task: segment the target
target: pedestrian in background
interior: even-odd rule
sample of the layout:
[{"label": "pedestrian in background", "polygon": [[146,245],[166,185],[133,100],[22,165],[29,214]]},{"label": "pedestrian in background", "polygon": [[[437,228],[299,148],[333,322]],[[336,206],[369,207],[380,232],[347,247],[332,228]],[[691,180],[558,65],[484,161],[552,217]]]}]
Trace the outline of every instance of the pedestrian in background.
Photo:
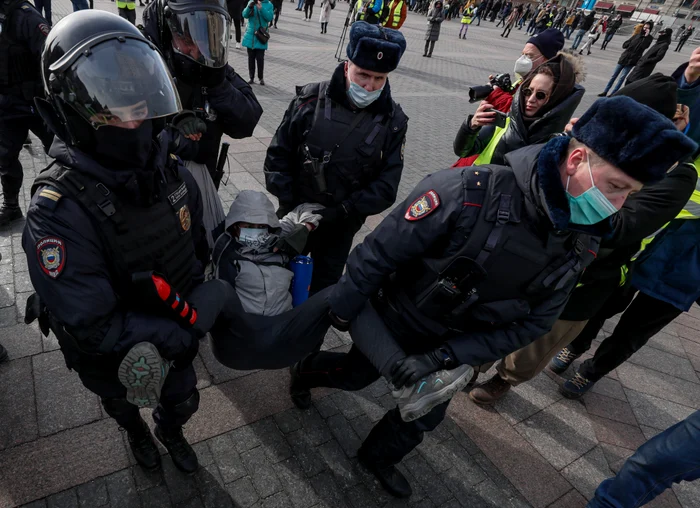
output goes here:
[{"label": "pedestrian in background", "polygon": [[327,33],[327,26],[331,15],[331,11],[335,6],[335,0],[322,0],[320,7],[320,15],[319,20],[321,24],[321,34]]},{"label": "pedestrian in background", "polygon": [[243,4],[243,0],[227,0],[227,9],[232,20],[234,25],[236,42],[235,48],[240,50],[241,46],[242,33],[241,28]]},{"label": "pedestrian in background", "polygon": [[579,55],[582,55],[584,51],[587,51],[587,55],[591,54],[590,48],[599,35],[601,28],[601,24],[595,24],[588,33],[587,40],[582,48],[579,52]]},{"label": "pedestrian in background", "polygon": [[686,25],[684,24],[682,24],[680,28],[676,31],[675,36],[675,40],[678,40],[685,30],[686,29]]},{"label": "pedestrian in background", "polygon": [[572,14],[573,18],[569,24],[567,19],[567,24],[563,32],[566,38],[566,39],[570,39],[571,34],[576,30],[582,19],[582,14],[580,11]]},{"label": "pedestrian in background", "polygon": [[274,10],[270,0],[251,0],[247,7],[243,10],[242,17],[248,20],[245,34],[243,38],[243,46],[247,48],[249,73],[249,84],[253,84],[257,63],[257,71],[260,85],[265,85],[264,78],[264,56],[268,46],[267,40],[263,41],[264,37],[259,37],[260,31],[267,31],[267,26],[273,18]]},{"label": "pedestrian in background", "polygon": [[622,24],[622,16],[618,15],[610,24],[605,34],[605,37],[602,45],[600,50],[605,50],[607,46]]},{"label": "pedestrian in background", "polygon": [[[117,0],[116,3],[118,10],[118,15],[135,25],[136,17],[135,8],[136,10],[136,5],[135,0]],[[81,10],[88,9],[89,7],[86,0],[71,0],[74,8],[74,12]]]},{"label": "pedestrian in background", "polygon": [[34,0],[35,6],[39,13],[43,15],[47,22],[49,27],[53,26],[52,25],[51,2],[51,0]]},{"label": "pedestrian in background", "polygon": [[523,10],[522,3],[510,13],[505,23],[504,30],[500,37],[508,38],[509,35],[513,27],[519,18],[522,14],[522,8]]},{"label": "pedestrian in background", "polygon": [[[604,90],[598,97],[605,97],[612,87],[611,95],[617,92],[634,66],[639,62],[644,52],[652,43],[653,39],[650,33],[653,27],[653,21],[648,21],[644,23],[642,31],[638,34],[633,36],[622,44],[625,50],[620,57],[611,77]],[[615,86],[615,82],[619,75],[619,80]]]},{"label": "pedestrian in background", "polygon": [[441,28],[441,24],[444,20],[443,5],[441,0],[436,0],[428,14],[427,20],[428,22],[428,26],[425,37],[425,45],[423,57],[431,57],[434,49],[435,43],[439,38]]},{"label": "pedestrian in background", "polygon": [[277,25],[278,20],[281,13],[282,8],[283,0],[271,0],[273,7],[274,11],[274,18],[271,24],[274,28],[278,28]]},{"label": "pedestrian in background", "polygon": [[389,6],[389,13],[383,24],[385,27],[397,30],[401,28],[406,19],[408,8],[405,0],[392,0]]},{"label": "pedestrian in background", "polygon": [[595,22],[595,15],[592,11],[582,19],[580,27],[575,37],[574,42],[571,48],[572,50],[576,50],[580,44],[584,36],[593,26]]},{"label": "pedestrian in background", "polygon": [[671,43],[672,31],[669,27],[660,32],[657,41],[642,57],[637,63],[633,70],[628,76],[626,84],[628,84],[651,75],[655,67],[664,57]]},{"label": "pedestrian in background", "polygon": [[468,30],[468,26],[472,23],[473,19],[473,13],[474,9],[471,7],[465,7],[462,15],[460,31],[457,38],[466,39],[467,32]]},{"label": "pedestrian in background", "polygon": [[674,51],[679,52],[682,48],[686,42],[694,32],[694,28],[691,26],[684,31],[676,48]]},{"label": "pedestrian in background", "polygon": [[313,14],[313,7],[315,3],[315,0],[304,0],[304,7],[305,21],[310,21]]}]

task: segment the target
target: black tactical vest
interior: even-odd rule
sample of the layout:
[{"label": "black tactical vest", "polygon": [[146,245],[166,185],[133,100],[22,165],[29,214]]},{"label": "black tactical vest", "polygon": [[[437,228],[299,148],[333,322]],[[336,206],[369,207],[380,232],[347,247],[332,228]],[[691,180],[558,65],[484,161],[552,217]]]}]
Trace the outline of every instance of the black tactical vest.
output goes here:
[{"label": "black tactical vest", "polygon": [[0,94],[19,96],[31,101],[41,90],[41,84],[40,67],[37,58],[33,56],[27,45],[19,42],[15,38],[14,28],[11,16],[23,15],[22,7],[30,5],[23,1],[12,6],[7,14],[0,14],[0,23],[2,27],[0,34]]},{"label": "black tactical vest", "polygon": [[298,193],[303,201],[320,203],[325,206],[332,206],[345,200],[354,192],[364,187],[377,177],[382,167],[383,149],[389,130],[389,115],[381,113],[374,115],[364,110],[353,111],[334,101],[327,95],[329,82],[323,82],[318,85],[316,105],[312,125],[304,136],[305,140],[300,148],[300,157],[303,161],[305,157],[304,148],[308,147],[310,156],[324,164],[324,175],[327,189],[320,194],[312,176],[305,163],[300,175]]},{"label": "black tactical vest", "polygon": [[[163,275],[174,289],[181,295],[186,295],[192,287],[192,278],[196,260],[191,233],[191,217],[188,202],[188,192],[185,182],[178,176],[176,161],[172,160],[164,172],[168,180],[160,199],[149,207],[120,197],[102,183],[83,173],[56,164],[47,168],[38,176],[32,188],[32,195],[41,187],[50,185],[79,203],[92,219],[103,241],[105,254],[109,260],[115,291],[125,307],[150,311],[155,302],[145,301],[143,294],[133,282],[137,274],[153,271]],[[158,301],[157,310],[163,305]]]},{"label": "black tactical vest", "polygon": [[434,334],[443,335],[454,329],[461,332],[484,330],[507,326],[526,317],[533,308],[567,283],[579,277],[585,267],[594,259],[598,246],[597,238],[569,231],[555,231],[549,227],[540,229],[531,219],[539,215],[535,205],[526,198],[518,187],[513,172],[496,166],[492,168],[465,168],[462,173],[463,183],[467,193],[466,201],[479,213],[463,213],[456,229],[463,240],[453,238],[448,245],[439,247],[439,251],[401,268],[394,276],[385,292],[403,308],[402,314],[411,316],[410,321]]}]

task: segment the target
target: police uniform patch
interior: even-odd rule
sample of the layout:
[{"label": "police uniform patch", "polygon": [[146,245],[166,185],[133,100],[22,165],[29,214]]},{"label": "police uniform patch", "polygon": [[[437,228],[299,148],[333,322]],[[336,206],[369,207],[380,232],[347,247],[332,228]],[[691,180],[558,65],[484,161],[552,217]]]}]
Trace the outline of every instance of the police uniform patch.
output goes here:
[{"label": "police uniform patch", "polygon": [[38,25],[38,28],[44,36],[47,36],[49,34],[50,28],[47,24],[43,23],[42,23]]},{"label": "police uniform patch", "polygon": [[413,221],[421,219],[428,215],[440,206],[440,199],[438,195],[434,190],[430,190],[415,200],[409,207],[405,214],[405,220]]},{"label": "police uniform patch", "polygon": [[178,214],[181,226],[184,231],[188,231],[191,226],[191,217],[188,205],[184,205],[184,206],[180,208]]},{"label": "police uniform patch", "polygon": [[46,237],[36,242],[36,248],[38,260],[41,267],[45,274],[54,279],[61,275],[66,263],[66,250],[64,241],[57,237]]}]

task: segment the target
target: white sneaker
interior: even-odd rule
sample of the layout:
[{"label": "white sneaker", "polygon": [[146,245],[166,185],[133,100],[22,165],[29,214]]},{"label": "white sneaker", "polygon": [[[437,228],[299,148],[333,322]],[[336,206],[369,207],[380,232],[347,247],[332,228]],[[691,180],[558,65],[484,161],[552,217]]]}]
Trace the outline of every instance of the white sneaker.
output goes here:
[{"label": "white sneaker", "polygon": [[238,41],[235,45],[236,50],[237,49],[240,49],[241,47],[241,45]]}]

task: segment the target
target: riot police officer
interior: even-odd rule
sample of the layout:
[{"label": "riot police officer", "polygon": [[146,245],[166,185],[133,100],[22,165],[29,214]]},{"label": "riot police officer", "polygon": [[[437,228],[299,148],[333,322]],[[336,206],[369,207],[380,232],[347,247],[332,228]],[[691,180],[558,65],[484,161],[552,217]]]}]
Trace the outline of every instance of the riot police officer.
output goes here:
[{"label": "riot police officer", "polygon": [[151,3],[143,13],[145,35],[161,50],[176,81],[178,91],[184,108],[195,112],[206,125],[205,130],[191,132],[198,137],[198,151],[186,165],[194,172],[193,164],[206,166],[217,188],[223,173],[216,174],[217,156],[222,135],[226,134],[233,138],[239,139],[251,136],[261,116],[263,111],[251,87],[234,70],[227,62],[230,20],[225,0],[206,1],[202,0],[158,0]]},{"label": "riot police officer", "polygon": [[[402,204],[393,210],[350,256],[346,272],[330,296],[331,318],[338,327],[349,328],[355,344],[348,354],[325,352],[314,353],[293,368],[291,390],[295,404],[303,406],[311,401],[301,393],[318,385],[353,390],[362,388],[379,378],[382,351],[394,354],[397,347],[404,355],[391,367],[392,384],[410,392],[409,398],[425,397],[439,388],[439,378],[426,379],[427,374],[459,365],[479,365],[499,358],[532,342],[552,327],[584,268],[596,257],[598,238],[610,230],[609,217],[620,208],[629,194],[641,188],[644,183],[659,180],[681,159],[693,153],[696,145],[661,114],[624,96],[597,101],[575,125],[571,136],[558,136],[544,145],[532,145],[506,155],[507,166],[490,165],[438,172],[425,178]],[[357,454],[361,462],[396,496],[407,497],[411,492],[409,483],[394,466],[422,440],[424,432],[434,429],[445,416],[448,400],[414,421],[403,421],[397,408],[389,411],[370,433]]]},{"label": "riot police officer", "polygon": [[30,130],[38,136],[47,151],[53,137],[34,110],[33,98],[42,93],[39,59],[43,45],[49,30],[49,25],[31,3],[21,0],[0,0],[0,183],[2,187],[3,201],[0,211],[0,228],[9,226],[11,222],[23,217],[19,204],[19,197],[23,176],[22,166],[19,160],[19,154]]},{"label": "riot police officer", "polygon": [[144,342],[152,344],[172,366],[160,391],[160,400],[153,415],[157,425],[155,432],[178,468],[189,473],[197,469],[197,456],[182,435],[182,427],[198,408],[199,398],[192,361],[198,348],[198,335],[189,324],[166,313],[164,304],[151,296],[156,271],[160,282],[171,284],[166,293],[185,295],[202,280],[208,253],[202,222],[202,203],[196,182],[170,150],[182,140],[164,128],[165,117],[181,110],[177,92],[161,54],[131,23],[111,13],[85,9],[65,17],[51,29],[41,58],[46,100],[36,100],[40,113],[57,136],[49,153],[56,161],[36,179],[22,241],[27,258],[31,280],[39,298],[32,298],[27,314],[48,323],[57,337],[68,367],[77,371],[84,386],[101,397],[104,410],[126,430],[135,459],[150,470],[160,466],[160,455],[148,428],[139,415],[138,407],[128,402],[117,371],[130,348]]},{"label": "riot police officer", "polygon": [[306,245],[315,261],[311,289],[312,294],[334,283],[340,278],[354,237],[368,216],[378,214],[394,203],[403,168],[403,150],[408,118],[391,97],[388,74],[396,68],[406,47],[405,40],[401,32],[362,22],[352,24],[347,52],[348,60],[337,67],[330,81],[310,84],[299,88],[269,146],[264,168],[268,191],[280,199],[280,217],[302,202],[318,202],[327,208],[319,212],[324,218]]}]

